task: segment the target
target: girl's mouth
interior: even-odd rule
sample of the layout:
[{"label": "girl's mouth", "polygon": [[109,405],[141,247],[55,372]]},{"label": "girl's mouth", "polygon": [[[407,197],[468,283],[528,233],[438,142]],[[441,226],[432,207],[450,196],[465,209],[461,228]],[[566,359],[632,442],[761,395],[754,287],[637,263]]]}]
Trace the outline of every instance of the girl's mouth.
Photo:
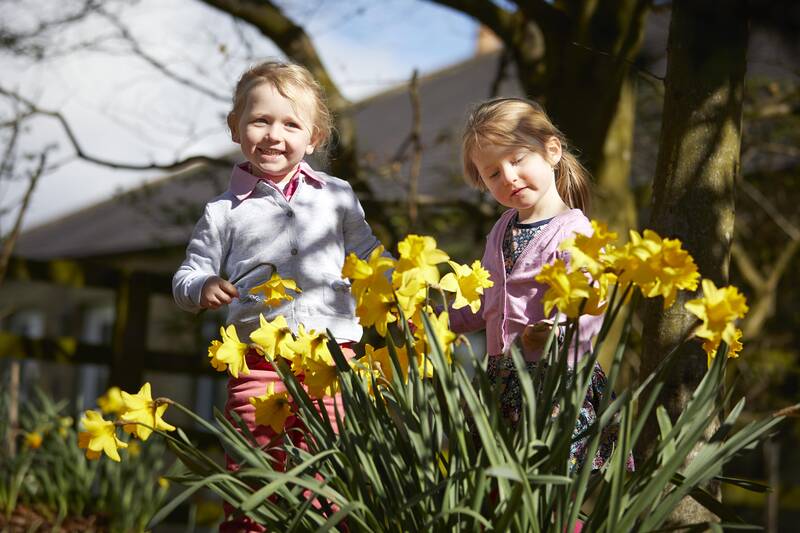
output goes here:
[{"label": "girl's mouth", "polygon": [[512,197],[516,196],[519,193],[525,190],[526,189],[525,187],[521,187],[512,191],[511,196]]}]

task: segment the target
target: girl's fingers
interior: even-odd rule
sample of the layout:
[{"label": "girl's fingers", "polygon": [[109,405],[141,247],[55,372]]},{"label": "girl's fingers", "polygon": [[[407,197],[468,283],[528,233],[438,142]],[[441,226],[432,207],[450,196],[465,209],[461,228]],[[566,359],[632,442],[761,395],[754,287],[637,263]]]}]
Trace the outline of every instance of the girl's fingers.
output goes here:
[{"label": "girl's fingers", "polygon": [[225,280],[221,280],[219,285],[220,289],[229,297],[228,303],[230,300],[230,298],[238,298],[239,294],[238,290],[236,286]]},{"label": "girl's fingers", "polygon": [[232,300],[232,296],[225,291],[221,288],[216,292],[215,299],[220,303],[217,305],[225,304],[229,304]]}]

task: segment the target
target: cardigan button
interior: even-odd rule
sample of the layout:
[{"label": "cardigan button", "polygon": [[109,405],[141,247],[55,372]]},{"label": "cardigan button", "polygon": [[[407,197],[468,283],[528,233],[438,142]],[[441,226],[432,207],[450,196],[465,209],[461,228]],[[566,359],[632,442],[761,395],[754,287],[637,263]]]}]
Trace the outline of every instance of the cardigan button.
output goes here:
[{"label": "cardigan button", "polygon": [[290,252],[293,256],[298,254],[298,249],[296,248],[292,248]]},{"label": "cardigan button", "polygon": [[286,212],[287,217],[292,218],[294,216],[294,212],[291,210],[290,210]]}]

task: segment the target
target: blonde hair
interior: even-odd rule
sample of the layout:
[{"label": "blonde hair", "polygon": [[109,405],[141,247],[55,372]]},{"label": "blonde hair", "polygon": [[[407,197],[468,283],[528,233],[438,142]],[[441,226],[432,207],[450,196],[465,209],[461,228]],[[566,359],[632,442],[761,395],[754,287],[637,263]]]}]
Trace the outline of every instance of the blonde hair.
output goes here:
[{"label": "blonde hair", "polygon": [[236,119],[241,112],[245,104],[248,92],[255,87],[268,82],[285,98],[291,101],[296,112],[300,113],[304,110],[312,119],[312,137],[316,142],[315,148],[322,150],[326,146],[330,139],[333,127],[331,114],[327,106],[322,88],[312,75],[305,67],[295,64],[272,60],[255,65],[243,73],[236,85],[233,97],[233,109],[228,113],[227,120],[228,125],[232,130]]},{"label": "blonde hair", "polygon": [[525,148],[536,152],[548,159],[545,146],[553,136],[561,142],[562,156],[554,168],[557,190],[563,201],[570,207],[587,211],[590,203],[590,175],[573,154],[568,151],[566,138],[556,127],[539,104],[530,100],[518,98],[495,98],[477,105],[468,116],[462,139],[462,162],[466,180],[470,185],[482,189],[486,188],[472,159],[475,150],[480,150],[483,143],[510,148]]}]

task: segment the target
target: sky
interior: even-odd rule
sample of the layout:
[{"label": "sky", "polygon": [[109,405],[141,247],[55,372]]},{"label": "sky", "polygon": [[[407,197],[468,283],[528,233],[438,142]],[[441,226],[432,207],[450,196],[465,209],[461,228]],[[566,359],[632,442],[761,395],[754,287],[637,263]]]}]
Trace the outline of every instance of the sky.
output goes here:
[{"label": "sky", "polygon": [[[131,164],[167,163],[196,154],[221,155],[233,149],[224,121],[232,88],[242,70],[254,60],[281,56],[279,49],[253,29],[195,0],[141,0],[108,4],[143,50],[210,94],[206,94],[169,79],[130,52],[130,44],[108,37],[119,33],[109,21],[96,16],[58,35],[59,57],[37,62],[0,55],[0,86],[26,96],[42,109],[57,111],[66,118],[85,152],[97,157]],[[298,0],[283,3],[293,20],[305,27],[339,89],[353,101],[407,82],[415,68],[425,75],[473,55],[477,28],[470,18],[422,0]],[[163,172],[119,171],[77,160],[59,124],[52,117],[31,120],[20,145],[33,153],[45,146],[53,146],[48,161],[57,168],[40,179],[24,221],[24,229],[37,226],[162,176]],[[0,182],[0,208],[18,205],[26,184],[21,180]],[[17,210],[11,209],[0,216],[0,235],[9,231]],[[47,3],[57,10],[59,0],[36,0],[38,13],[47,13]],[[93,41],[90,50],[68,51],[77,43]],[[35,21],[21,12],[18,26]]]}]

